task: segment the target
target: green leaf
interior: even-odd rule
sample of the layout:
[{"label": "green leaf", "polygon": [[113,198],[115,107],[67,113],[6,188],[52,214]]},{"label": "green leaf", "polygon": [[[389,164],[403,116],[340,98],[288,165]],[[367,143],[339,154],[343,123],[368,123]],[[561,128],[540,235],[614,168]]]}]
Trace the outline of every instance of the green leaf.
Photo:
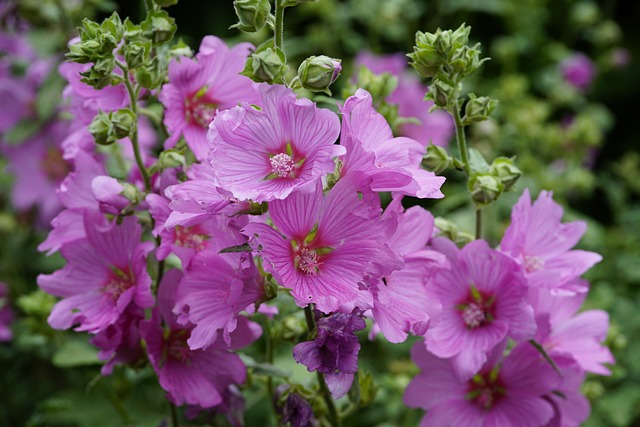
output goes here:
[{"label": "green leaf", "polygon": [[235,246],[233,246],[221,249],[218,253],[226,253],[247,252],[252,252],[252,249],[248,243],[247,243]]},{"label": "green leaf", "polygon": [[97,356],[97,349],[86,342],[77,340],[71,340],[66,342],[53,354],[52,359],[53,365],[62,368],[70,368],[79,366],[94,365],[102,363]]}]

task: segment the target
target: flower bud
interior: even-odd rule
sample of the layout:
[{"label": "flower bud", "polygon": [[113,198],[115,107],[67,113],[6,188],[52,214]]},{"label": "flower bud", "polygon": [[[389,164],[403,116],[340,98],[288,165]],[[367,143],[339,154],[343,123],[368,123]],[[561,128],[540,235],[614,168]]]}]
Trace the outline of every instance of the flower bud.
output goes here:
[{"label": "flower bud", "polygon": [[484,206],[496,200],[504,190],[504,186],[499,178],[493,176],[487,173],[473,173],[470,179],[467,186],[475,203],[480,206]]},{"label": "flower bud", "polygon": [[498,101],[489,97],[477,97],[473,94],[469,94],[469,98],[470,98],[465,107],[465,115],[463,119],[463,124],[466,125],[473,123],[481,122],[487,120],[497,105]]},{"label": "flower bud", "polygon": [[513,159],[502,157],[498,157],[492,162],[490,169],[490,174],[500,179],[501,183],[504,185],[504,191],[509,191],[515,184],[522,175],[521,170],[514,164]]},{"label": "flower bud", "polygon": [[280,48],[273,46],[273,39],[260,45],[256,51],[249,56],[246,63],[245,68],[241,74],[249,77],[256,82],[267,82],[272,83],[281,80],[287,71],[286,58],[284,53]]},{"label": "flower bud", "polygon": [[127,65],[130,69],[135,69],[147,62],[149,52],[151,47],[149,42],[145,43],[139,42],[132,42],[126,46],[124,55]]},{"label": "flower bud", "polygon": [[141,24],[141,27],[145,36],[151,39],[154,45],[162,44],[172,39],[177,29],[174,18],[170,17],[165,10],[151,12]]},{"label": "flower bud", "polygon": [[116,140],[112,127],[113,127],[110,116],[105,113],[101,111],[95,116],[88,129],[94,138],[95,142],[100,145],[108,145],[113,144]]},{"label": "flower bud", "polygon": [[442,55],[438,51],[434,45],[435,38],[435,34],[417,32],[416,37],[416,46],[414,46],[414,52],[407,55],[414,61],[411,64],[421,76],[429,78],[434,76],[439,71],[443,61]]},{"label": "flower bud", "polygon": [[443,108],[447,107],[449,102],[453,101],[456,95],[453,87],[443,81],[438,79],[429,87],[429,91],[425,98],[433,100],[436,105]]},{"label": "flower bud", "polygon": [[164,76],[161,70],[159,65],[158,58],[156,57],[146,66],[142,66],[135,70],[134,76],[136,80],[140,86],[146,89],[153,89],[159,86],[163,82]]},{"label": "flower bud", "polygon": [[117,139],[125,138],[130,136],[132,128],[136,125],[136,121],[135,114],[129,109],[122,109],[111,114],[111,122],[113,126],[113,133]]},{"label": "flower bud", "polygon": [[434,172],[435,174],[439,174],[448,169],[453,165],[453,160],[448,154],[446,150],[442,147],[431,144],[427,147],[427,153],[423,156],[422,165],[425,169]]},{"label": "flower bud", "polygon": [[186,160],[184,156],[177,151],[173,150],[167,150],[161,152],[159,156],[158,164],[161,170],[170,169],[168,168],[186,167]]},{"label": "flower bud", "polygon": [[234,0],[233,4],[237,17],[238,15],[239,22],[230,28],[237,28],[245,32],[256,32],[262,29],[266,23],[270,13],[271,7],[269,0]]},{"label": "flower bud", "polygon": [[320,56],[311,56],[303,61],[298,70],[298,77],[303,88],[307,89],[314,92],[325,92],[330,94],[329,87],[339,76],[342,69],[340,60],[331,58],[327,56],[322,55]]},{"label": "flower bud", "polygon": [[94,196],[99,203],[99,208],[101,212],[116,215],[120,214],[129,204],[129,199],[123,195],[124,189],[123,185],[115,178],[108,176],[96,176],[91,183],[91,188]]}]

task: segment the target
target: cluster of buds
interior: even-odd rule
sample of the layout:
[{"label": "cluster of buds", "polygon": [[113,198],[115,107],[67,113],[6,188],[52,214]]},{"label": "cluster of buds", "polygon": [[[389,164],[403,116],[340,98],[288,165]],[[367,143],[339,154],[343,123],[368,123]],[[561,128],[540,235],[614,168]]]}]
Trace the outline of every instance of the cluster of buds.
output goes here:
[{"label": "cluster of buds", "polygon": [[124,32],[124,27],[118,15],[115,13],[100,24],[84,18],[81,28],[79,26],[80,42],[70,46],[70,51],[66,56],[71,61],[83,64],[93,63],[93,66],[88,70],[81,73],[83,82],[98,89],[104,88],[111,83],[113,77],[112,72],[115,66],[115,58],[113,51],[117,47],[123,36]]},{"label": "cluster of buds", "polygon": [[522,174],[520,170],[514,163],[514,158],[498,157],[492,163],[486,167],[472,173],[468,182],[467,186],[473,200],[478,207],[483,207],[496,200],[504,192],[513,189],[515,184]]},{"label": "cluster of buds", "polygon": [[95,116],[88,129],[94,138],[95,142],[100,145],[110,145],[114,143],[119,139],[130,137],[132,129],[136,126],[136,121],[135,114],[129,109],[121,109],[117,111],[108,113],[102,112]]}]

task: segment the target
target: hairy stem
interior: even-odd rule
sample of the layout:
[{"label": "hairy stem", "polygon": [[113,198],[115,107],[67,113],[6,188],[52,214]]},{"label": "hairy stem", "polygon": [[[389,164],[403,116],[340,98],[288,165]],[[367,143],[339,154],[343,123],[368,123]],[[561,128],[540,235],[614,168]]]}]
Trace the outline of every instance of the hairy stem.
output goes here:
[{"label": "hairy stem", "polygon": [[123,79],[129,95],[130,101],[130,107],[135,116],[136,124],[132,130],[130,138],[132,143],[135,159],[144,181],[146,191],[151,192],[151,181],[147,170],[142,159],[138,139],[138,129],[137,124],[138,116],[137,93],[131,82],[127,65],[116,59],[116,63],[122,70],[124,74]]},{"label": "hairy stem", "polygon": [[170,402],[169,401],[170,411],[171,413],[172,427],[180,427],[180,423],[178,415],[176,406]]},{"label": "hairy stem", "polygon": [[284,11],[285,7],[283,7],[281,0],[276,0],[275,5],[275,15],[276,19],[274,39],[274,46],[283,49],[283,42],[284,20]]},{"label": "hairy stem", "polygon": [[462,120],[460,114],[460,109],[457,99],[453,105],[450,113],[454,119],[455,125],[457,146],[460,153],[461,159],[463,163],[464,170],[467,176],[471,176],[471,170],[469,161],[469,157],[467,145],[464,131],[464,127],[462,124]]}]

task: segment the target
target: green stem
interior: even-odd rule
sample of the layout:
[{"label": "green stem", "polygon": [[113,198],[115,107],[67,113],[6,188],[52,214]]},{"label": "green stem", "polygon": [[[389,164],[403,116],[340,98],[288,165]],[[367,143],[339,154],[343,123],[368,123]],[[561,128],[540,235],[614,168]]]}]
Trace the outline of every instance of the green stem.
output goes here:
[{"label": "green stem", "polygon": [[[341,427],[341,420],[334,403],[333,399],[325,381],[324,375],[316,370],[320,390],[329,412],[329,419],[331,427]],[[313,306],[310,304],[304,308],[309,336],[316,330],[316,324],[313,310]]]},{"label": "green stem", "polygon": [[457,99],[454,103],[450,112],[454,119],[456,132],[456,137],[458,149],[464,166],[464,170],[467,176],[471,176],[471,170],[469,161],[469,157],[467,145],[464,131],[464,127],[462,124],[462,120],[460,114],[460,109]]},{"label": "green stem", "polygon": [[154,10],[154,7],[153,0],[144,0],[145,7],[147,15]]},{"label": "green stem", "polygon": [[131,82],[127,65],[116,59],[116,65],[121,68],[124,74],[123,76],[123,80],[127,89],[130,99],[130,107],[136,118],[136,126],[132,129],[131,140],[134,152],[135,159],[144,181],[146,192],[151,192],[151,181],[147,170],[142,159],[138,139],[138,131],[137,124],[138,116],[137,93]]},{"label": "green stem", "polygon": [[476,208],[476,231],[475,235],[476,239],[481,239],[482,235],[482,212],[483,212],[482,208]]},{"label": "green stem", "polygon": [[274,36],[274,46],[283,49],[283,42],[284,20],[284,11],[285,7],[283,7],[281,0],[276,0],[275,9],[275,14],[276,20]]},{"label": "green stem", "polygon": [[170,411],[171,413],[172,427],[180,427],[180,423],[178,415],[176,406],[170,402],[169,401]]},{"label": "green stem", "polygon": [[[273,365],[274,355],[274,346],[272,333],[271,322],[269,318],[265,316],[264,328],[265,336],[265,345],[266,361],[269,365]],[[274,391],[273,380],[271,376],[267,376],[267,386],[270,399],[270,402],[274,402]],[[274,405],[274,410],[276,409]]]}]

